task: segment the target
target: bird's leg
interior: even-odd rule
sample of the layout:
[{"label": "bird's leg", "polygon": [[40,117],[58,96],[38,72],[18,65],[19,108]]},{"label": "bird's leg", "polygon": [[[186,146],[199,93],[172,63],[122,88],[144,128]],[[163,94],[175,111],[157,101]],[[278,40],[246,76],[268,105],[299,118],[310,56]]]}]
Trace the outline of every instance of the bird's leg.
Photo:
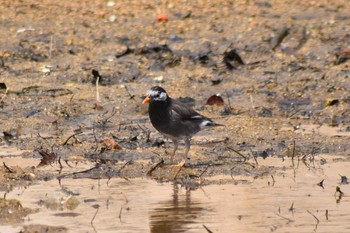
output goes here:
[{"label": "bird's leg", "polygon": [[185,138],[185,146],[186,150],[185,148],[184,159],[185,163],[187,160],[187,156],[190,149],[191,144],[190,143],[191,138]]},{"label": "bird's leg", "polygon": [[174,144],[174,148],[173,151],[171,155],[171,162],[173,162],[173,159],[175,155],[176,150],[177,150],[179,142],[177,141],[179,140],[172,140]]},{"label": "bird's leg", "polygon": [[[184,157],[186,158],[184,159],[179,163],[171,166],[176,167],[178,168],[178,170],[175,176],[176,177],[182,168],[185,164],[187,156],[190,146],[190,139],[188,138],[186,138],[185,141],[186,148]],[[174,150],[174,154],[176,150],[178,145],[178,141],[173,140],[175,146]]]}]

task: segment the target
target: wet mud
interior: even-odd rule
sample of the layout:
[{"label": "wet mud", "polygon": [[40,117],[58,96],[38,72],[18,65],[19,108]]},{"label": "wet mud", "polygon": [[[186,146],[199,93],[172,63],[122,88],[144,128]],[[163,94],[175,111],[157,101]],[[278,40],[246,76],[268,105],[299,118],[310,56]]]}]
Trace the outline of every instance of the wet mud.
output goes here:
[{"label": "wet mud", "polygon": [[[128,232],[230,232],[236,225],[237,231],[254,232],[289,231],[296,226],[299,232],[327,232],[336,226],[339,232],[347,232],[349,215],[346,211],[348,165],[350,146],[349,142],[350,132],[349,29],[350,9],[347,1],[192,1],[86,1],[82,2],[41,0],[36,2],[4,0],[0,6],[0,123],[0,213],[0,232],[70,232],[74,227],[73,223],[65,225],[63,220],[82,222],[81,232],[107,231],[117,229]],[[156,131],[149,122],[146,105],[141,104],[146,92],[153,85],[163,86],[172,97],[188,102],[199,112],[226,126],[200,132],[193,138],[189,158],[185,166],[175,166],[182,158],[185,146],[181,143],[173,164],[169,159],[173,144]],[[103,203],[116,195],[114,219],[118,224],[114,225],[97,219],[107,208]],[[154,198],[145,197],[145,203],[132,204],[146,189],[155,194]],[[231,201],[242,204],[228,205],[213,194],[226,199],[235,193],[240,198]],[[141,222],[140,229],[132,225],[133,216]],[[89,192],[89,187],[95,189],[104,186],[104,192]],[[228,214],[227,205],[238,214]],[[57,196],[51,197],[45,194],[58,191]],[[82,217],[79,207],[89,215]],[[286,199],[273,198],[269,195],[282,196]],[[276,220],[265,224],[265,219]],[[114,186],[126,190],[119,192]],[[171,217],[165,221],[168,211]],[[228,223],[237,218],[235,224]]]}]

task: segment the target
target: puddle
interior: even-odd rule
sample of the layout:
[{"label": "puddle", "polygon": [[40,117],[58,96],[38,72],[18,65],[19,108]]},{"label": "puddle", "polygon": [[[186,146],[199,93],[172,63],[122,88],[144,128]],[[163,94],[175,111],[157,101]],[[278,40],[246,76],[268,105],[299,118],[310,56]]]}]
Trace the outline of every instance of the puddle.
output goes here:
[{"label": "puddle", "polygon": [[[87,179],[61,179],[61,187],[57,180],[42,182],[25,188],[17,188],[7,194],[6,198],[19,200],[24,207],[39,209],[38,213],[32,214],[25,218],[22,225],[39,224],[54,226],[64,226],[75,232],[178,232],[206,232],[204,225],[213,232],[293,232],[297,226],[299,232],[350,232],[349,185],[340,185],[340,175],[347,175],[350,162],[340,158],[324,155],[319,155],[326,163],[322,165],[317,161],[313,168],[300,163],[298,169],[291,169],[291,161],[274,158],[259,160],[259,164],[272,165],[282,168],[273,177],[267,176],[253,180],[246,184],[229,184],[204,186],[192,191],[171,183],[161,183],[147,179],[135,179],[127,180],[118,178],[97,180]],[[64,207],[55,209],[39,204],[46,200],[63,200],[72,196],[76,197],[79,202],[78,206],[70,210]],[[18,225],[14,226],[0,226],[0,232],[17,232],[22,228]],[[340,186],[344,195],[340,200],[334,195],[336,186]],[[206,178],[218,180],[232,180],[231,176],[224,175]],[[324,189],[316,184],[324,178]]]}]

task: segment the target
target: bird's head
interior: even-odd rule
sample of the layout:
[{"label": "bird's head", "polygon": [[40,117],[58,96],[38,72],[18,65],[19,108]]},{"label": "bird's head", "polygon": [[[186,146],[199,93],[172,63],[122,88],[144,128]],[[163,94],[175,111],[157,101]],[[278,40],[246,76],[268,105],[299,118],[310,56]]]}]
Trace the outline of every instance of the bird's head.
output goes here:
[{"label": "bird's head", "polygon": [[154,86],[154,87],[147,91],[147,95],[145,99],[144,98],[143,103],[147,103],[155,101],[166,101],[168,97],[167,93],[166,92],[163,88],[158,86]]}]

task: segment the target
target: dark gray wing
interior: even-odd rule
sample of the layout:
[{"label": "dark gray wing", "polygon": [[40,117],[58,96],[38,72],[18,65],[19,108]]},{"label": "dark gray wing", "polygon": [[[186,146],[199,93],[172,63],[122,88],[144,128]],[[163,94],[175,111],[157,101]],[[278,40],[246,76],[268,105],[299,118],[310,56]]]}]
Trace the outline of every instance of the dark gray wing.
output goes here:
[{"label": "dark gray wing", "polygon": [[171,116],[178,119],[185,120],[189,120],[194,119],[192,120],[198,119],[196,120],[200,119],[205,118],[193,109],[192,107],[185,103],[181,102],[177,100],[171,99],[170,112],[171,110]]}]

